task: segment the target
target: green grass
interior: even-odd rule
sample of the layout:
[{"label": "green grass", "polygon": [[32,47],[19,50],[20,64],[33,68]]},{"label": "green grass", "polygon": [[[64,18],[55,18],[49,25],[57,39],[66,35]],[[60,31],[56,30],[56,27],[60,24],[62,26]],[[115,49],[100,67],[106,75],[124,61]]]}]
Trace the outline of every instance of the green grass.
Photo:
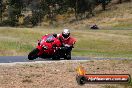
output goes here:
[{"label": "green grass", "polygon": [[[105,58],[103,57],[110,58],[132,58],[132,12],[131,7],[132,9],[132,2],[128,3],[126,3],[110,6],[107,11],[100,11],[96,12],[96,16],[88,19],[82,20],[78,22],[76,22],[65,24],[65,26],[70,28],[74,30],[72,30],[72,35],[77,38],[77,41],[74,49],[73,50],[72,54],[78,56],[98,57],[100,57]],[[43,34],[44,35],[48,33],[61,33],[62,30],[59,28],[54,29],[53,27],[45,29],[43,28],[18,28],[2,27],[4,28],[0,28],[0,55],[4,56],[5,55],[27,55],[31,50],[35,48],[38,38],[39,40]],[[89,30],[89,25],[93,24],[94,23],[98,24],[101,30]]]},{"label": "green grass", "polygon": [[[77,41],[74,49],[73,50],[72,54],[78,56],[98,57],[105,58],[132,58],[132,30],[96,30],[98,31],[90,30],[72,30],[72,36],[76,37]],[[46,29],[36,28],[32,29],[28,28],[29,29],[23,28],[25,29],[19,28],[0,28],[0,54],[1,56],[8,55],[26,55],[34,48],[35,48],[37,40],[41,38],[41,36],[47,33],[52,33],[56,32],[58,33],[62,31],[59,29],[50,29],[52,30]]]},{"label": "green grass", "polygon": [[78,40],[76,47],[78,48],[74,49],[74,50],[73,54],[77,55],[88,56],[94,57],[98,56],[103,57],[108,57],[125,58],[131,58],[132,56],[132,34],[131,36],[132,30],[106,30],[90,31],[86,31],[86,30],[82,32],[81,31],[77,34],[76,32],[75,35],[79,35],[80,35],[79,37],[77,36]]}]

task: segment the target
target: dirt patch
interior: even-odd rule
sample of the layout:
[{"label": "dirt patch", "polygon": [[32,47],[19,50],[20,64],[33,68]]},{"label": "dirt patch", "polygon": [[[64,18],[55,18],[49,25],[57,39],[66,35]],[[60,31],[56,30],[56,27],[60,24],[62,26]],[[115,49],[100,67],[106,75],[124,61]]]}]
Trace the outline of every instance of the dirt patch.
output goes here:
[{"label": "dirt patch", "polygon": [[25,64],[7,65],[0,65],[0,87],[2,88],[113,88],[113,86],[116,88],[120,87],[125,88],[129,87],[130,88],[130,86],[118,85],[114,84],[110,85],[100,84],[87,84],[83,86],[79,86],[76,82],[75,78],[76,76],[76,68],[80,65],[85,66],[85,68],[87,71],[87,73],[94,73],[99,74],[97,73],[103,74],[107,73],[107,74],[111,73],[112,74],[118,74],[116,73],[123,74],[128,74],[128,73],[132,75],[132,64],[131,66],[132,60],[126,61],[128,60],[92,60],[94,61],[79,62],[75,61],[73,62],[65,61],[61,61],[42,63]]}]

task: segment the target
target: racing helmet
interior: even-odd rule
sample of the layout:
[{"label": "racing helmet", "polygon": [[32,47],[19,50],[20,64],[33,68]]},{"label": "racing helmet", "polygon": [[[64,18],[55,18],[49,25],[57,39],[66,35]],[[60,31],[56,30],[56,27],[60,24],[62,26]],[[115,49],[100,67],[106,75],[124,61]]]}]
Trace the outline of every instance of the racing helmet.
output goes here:
[{"label": "racing helmet", "polygon": [[68,29],[64,29],[62,33],[63,38],[67,38],[66,39],[70,37],[70,30]]}]

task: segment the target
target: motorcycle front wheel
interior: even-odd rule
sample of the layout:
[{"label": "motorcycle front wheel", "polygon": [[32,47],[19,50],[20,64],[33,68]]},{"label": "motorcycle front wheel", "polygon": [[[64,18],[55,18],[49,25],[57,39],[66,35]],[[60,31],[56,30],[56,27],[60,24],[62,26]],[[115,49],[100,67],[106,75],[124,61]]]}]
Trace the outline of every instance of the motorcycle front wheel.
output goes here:
[{"label": "motorcycle front wheel", "polygon": [[36,48],[30,52],[28,56],[29,61],[30,60],[33,60],[37,58],[38,57],[39,49]]}]

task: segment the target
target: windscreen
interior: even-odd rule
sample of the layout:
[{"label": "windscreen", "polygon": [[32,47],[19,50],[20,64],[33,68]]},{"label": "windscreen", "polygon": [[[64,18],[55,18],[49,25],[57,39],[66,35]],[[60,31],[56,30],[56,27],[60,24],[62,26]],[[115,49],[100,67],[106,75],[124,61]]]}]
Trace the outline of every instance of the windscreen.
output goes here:
[{"label": "windscreen", "polygon": [[46,42],[53,42],[54,40],[54,36],[53,35],[49,35],[46,39]]}]

